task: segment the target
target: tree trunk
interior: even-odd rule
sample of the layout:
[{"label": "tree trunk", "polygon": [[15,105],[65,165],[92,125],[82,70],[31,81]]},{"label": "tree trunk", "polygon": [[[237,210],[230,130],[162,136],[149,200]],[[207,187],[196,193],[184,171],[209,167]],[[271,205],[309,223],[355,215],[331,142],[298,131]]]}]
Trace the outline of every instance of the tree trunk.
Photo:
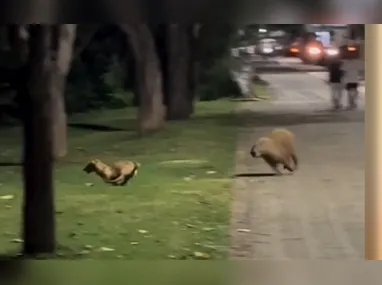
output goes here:
[{"label": "tree trunk", "polygon": [[167,48],[168,43],[167,36],[169,31],[168,24],[159,24],[152,28],[151,30],[155,39],[156,49],[160,65],[162,77],[163,102],[166,108],[168,104],[169,95],[168,88],[169,88],[168,83],[169,83],[168,76],[168,63],[169,65],[168,56],[168,46]]},{"label": "tree trunk", "polygon": [[50,83],[50,91],[52,94],[52,109],[51,107],[53,124],[53,156],[56,158],[64,157],[67,153],[67,117],[65,105],[65,93],[66,79],[71,66],[74,43],[76,36],[76,24],[64,24],[59,26],[58,47],[56,57],[53,63],[53,70]]},{"label": "tree trunk", "polygon": [[165,111],[163,103],[162,76],[158,57],[153,37],[147,25],[143,24],[132,26],[125,24],[121,24],[120,26],[127,35],[134,54],[136,66],[135,65],[137,84],[137,91],[139,95],[138,120],[138,129],[140,133],[143,133],[157,130],[161,128],[164,124]]},{"label": "tree trunk", "polygon": [[188,29],[188,42],[190,53],[188,64],[189,69],[188,72],[188,97],[191,103],[191,109],[190,111],[192,115],[194,112],[194,104],[198,99],[197,91],[198,87],[199,69],[199,58],[198,54],[199,50],[199,34],[200,24],[192,24]]},{"label": "tree trunk", "polygon": [[24,126],[23,130],[24,138],[23,166],[24,186],[23,209],[23,253],[26,255],[34,255],[42,253],[53,253],[55,249],[55,228],[54,205],[53,173],[52,140],[51,95],[49,91],[49,86],[51,70],[51,52],[50,48],[51,38],[51,26],[47,25],[31,25],[29,43],[29,52],[28,61],[20,75],[21,83],[22,101],[24,120]]},{"label": "tree trunk", "polygon": [[[76,25],[72,24],[65,24],[59,26],[57,51],[53,53],[53,63],[55,67],[53,70],[53,74],[50,79],[51,81],[51,91],[54,95],[52,99],[52,109],[53,113],[52,117],[53,123],[53,154],[55,158],[64,157],[67,153],[67,117],[65,107],[65,92],[66,80],[72,61],[72,57],[78,56],[88,44],[93,35],[99,27],[99,25],[82,25],[79,30],[80,32],[76,42]],[[27,43],[28,37],[28,32],[25,26],[15,25],[9,25],[9,37],[13,48],[21,63],[24,65],[28,54],[28,47]],[[73,51],[74,43],[77,48]]]},{"label": "tree trunk", "polygon": [[190,50],[188,38],[188,32],[184,26],[177,24],[170,24],[168,27],[167,39],[168,41],[167,45],[168,59],[168,77],[167,75],[168,84],[167,119],[173,120],[188,119],[192,112],[192,101],[189,95],[189,84],[188,80],[190,79],[189,73],[190,59]]}]

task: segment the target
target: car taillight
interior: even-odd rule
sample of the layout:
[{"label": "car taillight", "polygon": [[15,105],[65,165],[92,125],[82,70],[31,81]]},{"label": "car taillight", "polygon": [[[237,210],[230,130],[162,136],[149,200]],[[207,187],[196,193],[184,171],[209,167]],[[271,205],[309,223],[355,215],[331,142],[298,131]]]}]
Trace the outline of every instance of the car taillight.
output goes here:
[{"label": "car taillight", "polygon": [[348,46],[347,49],[349,51],[356,51],[356,47],[352,46]]},{"label": "car taillight", "polygon": [[291,48],[290,51],[295,53],[299,51],[297,48]]}]

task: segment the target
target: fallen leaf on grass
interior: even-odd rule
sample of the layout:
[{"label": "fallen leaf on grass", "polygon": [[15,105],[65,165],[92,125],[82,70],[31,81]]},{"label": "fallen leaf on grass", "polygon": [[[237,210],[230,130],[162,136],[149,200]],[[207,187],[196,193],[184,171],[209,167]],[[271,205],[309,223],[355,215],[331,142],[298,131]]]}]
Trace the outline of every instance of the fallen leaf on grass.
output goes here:
[{"label": "fallen leaf on grass", "polygon": [[195,257],[199,259],[210,259],[210,255],[208,253],[200,252],[195,252],[193,253],[194,257]]},{"label": "fallen leaf on grass", "polygon": [[0,200],[10,200],[14,198],[14,195],[2,195],[1,197],[0,195]]},{"label": "fallen leaf on grass", "polygon": [[131,245],[138,245],[140,243],[138,242],[130,242]]},{"label": "fallen leaf on grass", "polygon": [[85,245],[84,248],[90,250],[88,249],[93,249],[93,246],[91,245]]},{"label": "fallen leaf on grass", "polygon": [[237,229],[238,232],[248,233],[252,231],[249,229]]},{"label": "fallen leaf on grass", "polygon": [[23,240],[18,238],[14,239],[12,239],[11,242],[14,243],[23,243]]},{"label": "fallen leaf on grass", "polygon": [[204,231],[212,231],[216,228],[206,227],[201,229]]},{"label": "fallen leaf on grass", "polygon": [[92,183],[85,183],[85,186],[88,187],[94,186],[94,184]]},{"label": "fallen leaf on grass", "polygon": [[186,181],[190,181],[193,179],[190,177],[184,177],[183,180]]},{"label": "fallen leaf on grass", "polygon": [[99,251],[106,252],[108,252],[115,251],[115,249],[107,247],[101,247],[100,246]]},{"label": "fallen leaf on grass", "polygon": [[206,174],[215,174],[218,172],[216,171],[206,171]]},{"label": "fallen leaf on grass", "polygon": [[176,256],[174,255],[168,255],[167,257],[171,259],[176,259]]},{"label": "fallen leaf on grass", "polygon": [[143,229],[141,229],[137,231],[140,232],[138,233],[144,234],[148,233],[148,231]]}]

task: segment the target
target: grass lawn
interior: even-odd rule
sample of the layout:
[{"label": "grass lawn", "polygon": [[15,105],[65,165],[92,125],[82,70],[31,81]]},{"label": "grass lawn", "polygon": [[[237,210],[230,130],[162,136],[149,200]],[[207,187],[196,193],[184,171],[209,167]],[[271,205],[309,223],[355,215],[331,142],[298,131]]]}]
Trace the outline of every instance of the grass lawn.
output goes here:
[{"label": "grass lawn", "polygon": [[[228,100],[221,100],[213,102],[197,103],[195,116],[188,121],[169,122],[163,131],[143,137],[138,137],[134,131],[134,109],[100,111],[76,115],[70,119],[69,142],[70,151],[68,156],[56,164],[55,175],[57,232],[58,247],[57,254],[58,258],[83,258],[102,259],[109,258],[132,259],[195,259],[199,258],[222,259],[227,257],[231,194],[231,177],[234,165],[234,152],[237,133],[237,119],[234,109],[236,104]],[[1,129],[0,152],[0,222],[1,226],[0,239],[0,253],[16,252],[20,247],[20,225],[22,193],[22,185],[19,166],[3,166],[7,163],[20,161],[20,128]],[[94,174],[87,174],[81,170],[91,158],[98,158],[107,162],[123,159],[137,160],[142,164],[139,174],[124,187],[114,187],[106,184]],[[6,199],[6,195],[13,195],[13,199]]]}]

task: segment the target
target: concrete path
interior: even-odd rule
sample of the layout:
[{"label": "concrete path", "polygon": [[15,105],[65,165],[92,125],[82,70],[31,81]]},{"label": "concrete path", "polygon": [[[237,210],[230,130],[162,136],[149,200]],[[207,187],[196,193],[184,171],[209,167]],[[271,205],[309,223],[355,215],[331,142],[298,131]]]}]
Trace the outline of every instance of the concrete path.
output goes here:
[{"label": "concrete path", "polygon": [[[264,79],[270,81],[275,96],[270,103],[256,102],[246,102],[241,105],[242,128],[237,147],[236,165],[235,192],[235,200],[232,211],[231,242],[231,256],[235,259],[338,259],[364,259],[364,128],[362,104],[361,110],[333,112],[327,110],[330,105],[328,89],[324,82],[308,74],[291,74],[264,75]],[[271,173],[270,168],[260,159],[256,160],[250,157],[249,150],[255,139],[275,127],[285,127],[296,133],[298,153],[301,163],[300,168],[295,174],[281,177],[261,175]]]}]

